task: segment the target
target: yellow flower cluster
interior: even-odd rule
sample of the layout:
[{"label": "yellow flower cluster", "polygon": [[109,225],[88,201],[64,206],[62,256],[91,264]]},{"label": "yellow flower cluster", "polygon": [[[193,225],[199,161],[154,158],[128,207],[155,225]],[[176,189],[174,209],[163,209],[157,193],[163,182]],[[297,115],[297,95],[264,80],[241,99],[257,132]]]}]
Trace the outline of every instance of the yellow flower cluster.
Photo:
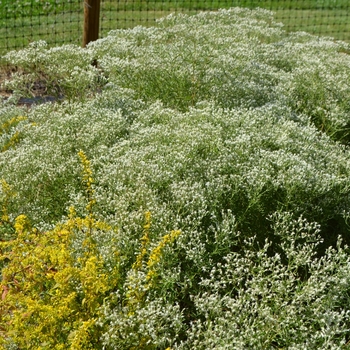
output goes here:
[{"label": "yellow flower cluster", "polygon": [[10,199],[15,196],[15,192],[13,191],[11,187],[4,179],[0,179],[1,189],[2,187],[3,196],[1,199],[1,204],[2,202],[1,209],[1,213],[0,222],[5,223],[9,223],[8,207]]},{"label": "yellow flower cluster", "polygon": [[147,263],[148,271],[146,278],[146,280],[150,283],[152,283],[152,279],[154,279],[157,275],[156,271],[156,267],[159,262],[160,262],[162,255],[163,250],[165,247],[167,245],[174,242],[174,241],[181,233],[182,232],[178,230],[174,230],[169,234],[165,235],[159,243],[152,251],[150,255]]},{"label": "yellow flower cluster", "polygon": [[11,128],[15,126],[21,121],[27,120],[27,117],[23,116],[17,116],[19,117],[14,117],[11,119],[7,121],[0,126],[0,135],[8,132]]},{"label": "yellow flower cluster", "polygon": [[76,218],[74,226],[72,217],[64,224],[58,225],[51,231],[42,233],[32,228],[24,214],[16,218],[14,225],[17,235],[14,240],[0,243],[1,254],[0,259],[9,261],[2,271],[2,280],[0,284],[2,291],[2,299],[0,303],[0,313],[5,333],[2,339],[4,343],[11,338],[20,348],[43,349],[93,349],[93,343],[99,339],[95,336],[100,330],[94,323],[99,316],[99,308],[102,304],[104,299],[118,282],[117,273],[106,275],[103,259],[93,251],[86,254],[83,258],[75,260],[70,249],[71,240],[76,230],[85,229],[90,225],[87,219]]},{"label": "yellow flower cluster", "polygon": [[[16,126],[19,122],[27,119],[28,118],[23,116],[19,116],[13,118],[8,121],[7,121],[0,126],[0,135],[1,135],[8,132],[11,128]],[[20,138],[20,134],[17,130],[10,138],[1,148],[1,152],[5,152],[6,151],[17,144],[19,142]]]},{"label": "yellow flower cluster", "polygon": [[91,163],[88,159],[85,154],[81,149],[78,154],[80,158],[83,169],[83,176],[82,180],[85,186],[88,202],[86,208],[89,214],[91,215],[93,206],[96,202],[94,198],[94,191],[92,187],[94,180],[92,176]]},{"label": "yellow flower cluster", "polygon": [[27,219],[25,215],[21,214],[23,215],[19,215],[15,220],[14,227],[17,233],[19,234],[23,233],[23,231],[27,228],[29,224]]},{"label": "yellow flower cluster", "polygon": [[[129,316],[133,315],[136,307],[144,302],[147,291],[151,289],[154,283],[155,278],[157,275],[157,266],[161,260],[163,251],[166,246],[174,242],[174,240],[182,233],[179,230],[173,231],[169,234],[165,235],[153,250],[149,253],[148,254],[150,241],[151,212],[145,212],[145,221],[143,235],[141,239],[141,248],[135,262],[132,266],[132,270],[129,276],[129,283],[127,295],[129,311]],[[138,273],[144,269],[145,269],[145,277],[142,281]],[[149,255],[147,262],[145,262],[147,254]]]},{"label": "yellow flower cluster", "polygon": [[141,269],[142,267],[143,260],[145,256],[147,253],[147,248],[149,244],[150,240],[149,236],[151,224],[151,213],[146,211],[145,216],[145,222],[144,226],[143,235],[141,239],[140,238],[141,243],[141,247],[140,252],[136,258],[136,260],[132,267],[133,270],[137,271]]},{"label": "yellow flower cluster", "polygon": [[1,152],[5,152],[6,151],[17,144],[19,142],[20,138],[20,134],[17,130],[14,135],[9,139],[9,141],[5,143],[1,149]]}]

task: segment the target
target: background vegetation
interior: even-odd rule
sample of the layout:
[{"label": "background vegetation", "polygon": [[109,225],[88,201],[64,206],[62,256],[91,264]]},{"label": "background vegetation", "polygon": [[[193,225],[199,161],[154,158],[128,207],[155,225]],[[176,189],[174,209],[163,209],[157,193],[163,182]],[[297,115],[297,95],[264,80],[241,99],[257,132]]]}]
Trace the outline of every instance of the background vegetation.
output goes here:
[{"label": "background vegetation", "polygon": [[[10,98],[0,101],[0,185],[1,347],[8,349],[347,349],[350,341],[349,298],[350,279],[349,232],[350,182],[349,131],[350,109],[350,48],[347,43],[303,33],[287,33],[269,11],[236,8],[190,16],[178,14],[162,19],[154,26],[112,31],[107,37],[90,44],[86,50],[74,45],[49,48],[45,42],[37,42],[20,51],[8,53],[4,58],[12,70],[2,87],[12,92]],[[27,106],[17,104],[22,98],[36,96],[39,86],[41,94],[56,98],[53,102]]]},{"label": "background vegetation", "polygon": [[[276,21],[283,22],[287,31],[304,30],[314,34],[331,36],[341,40],[350,40],[350,36],[348,28],[349,18],[349,5],[347,0],[300,0],[296,1],[286,0],[281,1],[269,0],[217,0],[213,1],[199,0],[194,2],[186,0],[172,1],[141,1],[137,0],[131,1],[124,1],[102,0],[101,5],[101,28],[100,33],[101,37],[106,36],[110,30],[118,28],[130,28],[138,25],[153,26],[156,19],[174,12],[194,14],[199,11],[212,10],[237,6],[253,9],[259,7],[274,11]],[[51,45],[74,43],[80,45],[82,41],[83,6],[81,0],[65,0],[61,1],[55,0],[42,1],[26,0],[3,0],[0,4],[0,34],[4,41],[0,48],[0,52],[5,53],[7,49],[23,48],[31,42],[38,40],[45,40]]]}]

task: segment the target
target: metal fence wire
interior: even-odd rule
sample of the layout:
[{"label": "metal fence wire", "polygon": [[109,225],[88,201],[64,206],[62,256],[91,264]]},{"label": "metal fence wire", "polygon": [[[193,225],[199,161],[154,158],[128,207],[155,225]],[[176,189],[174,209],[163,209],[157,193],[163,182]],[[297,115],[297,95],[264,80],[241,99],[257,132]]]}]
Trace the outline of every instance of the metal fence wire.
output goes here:
[{"label": "metal fence wire", "polygon": [[[237,6],[249,8],[260,7],[274,11],[276,20],[284,23],[286,30],[291,31],[302,30],[318,35],[325,35],[350,42],[350,0],[223,0],[101,0],[100,9],[100,25],[99,36],[104,37],[111,30],[119,28],[129,28],[139,25],[149,26],[154,25],[156,19],[172,13],[183,13],[194,14],[200,11],[216,10],[220,8],[228,8]],[[23,48],[31,42],[38,40],[45,40],[51,46],[72,43],[81,45],[83,32],[84,1],[80,0],[0,0],[0,54],[10,50]]]}]

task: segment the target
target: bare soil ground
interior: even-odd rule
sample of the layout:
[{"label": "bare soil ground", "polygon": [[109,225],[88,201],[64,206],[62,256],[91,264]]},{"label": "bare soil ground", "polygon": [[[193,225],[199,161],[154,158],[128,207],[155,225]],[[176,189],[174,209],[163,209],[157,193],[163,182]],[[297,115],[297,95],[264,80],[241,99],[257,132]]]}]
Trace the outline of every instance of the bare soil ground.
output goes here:
[{"label": "bare soil ground", "polygon": [[[48,96],[47,92],[47,88],[44,81],[37,81],[31,86],[30,91],[31,96],[27,97],[21,97],[18,102],[18,105],[23,105],[30,106],[37,103],[49,102],[55,101],[55,98],[51,96]],[[4,82],[11,79],[12,74],[18,70],[14,67],[10,67],[5,65],[0,65],[0,98],[8,99],[13,95],[13,91],[8,89],[4,86]]]},{"label": "bare soil ground", "polygon": [[6,90],[3,86],[3,83],[7,80],[11,78],[11,76],[12,70],[8,67],[4,67],[0,66],[0,96],[3,97],[7,98],[11,96],[12,95],[12,91],[10,91]]}]

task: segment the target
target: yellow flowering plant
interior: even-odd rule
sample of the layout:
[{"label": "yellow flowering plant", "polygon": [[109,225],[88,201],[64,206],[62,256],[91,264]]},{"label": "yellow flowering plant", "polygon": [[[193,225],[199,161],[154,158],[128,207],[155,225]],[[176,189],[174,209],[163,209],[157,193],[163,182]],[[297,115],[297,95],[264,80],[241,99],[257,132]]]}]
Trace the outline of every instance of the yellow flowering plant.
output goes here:
[{"label": "yellow flowering plant", "polygon": [[[2,299],[0,305],[0,311],[3,322],[2,339],[3,344],[12,342],[21,348],[40,349],[96,349],[99,329],[95,324],[99,314],[99,307],[110,290],[114,288],[118,282],[118,273],[117,268],[107,275],[105,272],[103,259],[98,255],[90,237],[92,231],[110,230],[111,227],[94,219],[91,212],[84,218],[77,217],[74,208],[70,208],[69,218],[65,223],[56,225],[52,231],[42,232],[30,226],[29,221],[25,215],[19,215],[15,220],[13,225],[17,238],[0,243],[1,253],[0,257],[1,261],[6,263],[2,271]],[[71,244],[78,230],[86,233],[84,242],[85,254],[76,259],[71,250]],[[83,180],[89,164],[84,154],[81,152],[84,173]],[[89,203],[94,200],[89,197]],[[6,212],[3,208],[3,217]]]},{"label": "yellow flowering plant", "polygon": [[[99,254],[97,244],[91,237],[108,232],[117,230],[106,223],[95,219],[92,210],[94,202],[93,180],[90,162],[82,150],[79,154],[83,169],[83,179],[86,189],[88,203],[86,207],[88,214],[84,217],[79,217],[73,207],[70,208],[68,218],[64,223],[58,224],[51,230],[43,232],[33,227],[26,216],[22,214],[17,217],[12,224],[16,238],[0,242],[0,261],[3,266],[0,285],[1,290],[0,313],[2,324],[0,331],[0,347],[14,344],[21,349],[69,349],[80,350],[102,348],[100,338],[104,330],[103,314],[101,308],[105,302],[109,301],[122,282],[118,260],[121,253],[115,252],[115,264],[112,270],[107,270],[103,257]],[[147,212],[141,244],[141,249],[125,282],[129,287],[126,298],[130,316],[137,306],[142,305],[156,275],[156,265],[160,261],[163,248],[180,234],[177,230],[163,237],[159,244],[149,253],[150,212]],[[136,286],[144,285],[142,291],[131,287],[132,275],[143,269],[147,270],[146,277],[137,282]],[[82,244],[82,253],[76,254],[72,248],[73,240],[81,233],[85,234]],[[3,179],[2,184],[7,194],[11,193],[7,184]],[[8,220],[6,208],[2,208],[2,218]],[[141,349],[145,340],[141,340],[136,348]]]},{"label": "yellow flowering plant", "polygon": [[1,240],[6,240],[11,239],[14,233],[14,229],[10,219],[9,212],[9,208],[12,200],[16,195],[12,187],[7,183],[5,179],[0,179],[0,188],[1,192],[0,197],[0,234]]},{"label": "yellow flowering plant", "polygon": [[4,152],[13,147],[20,141],[21,136],[21,132],[17,130],[13,132],[13,129],[22,121],[28,120],[27,119],[27,117],[23,116],[17,116],[19,117],[14,117],[9,120],[5,121],[1,126],[0,124],[0,136],[5,135],[4,141],[0,145],[0,152]]}]

